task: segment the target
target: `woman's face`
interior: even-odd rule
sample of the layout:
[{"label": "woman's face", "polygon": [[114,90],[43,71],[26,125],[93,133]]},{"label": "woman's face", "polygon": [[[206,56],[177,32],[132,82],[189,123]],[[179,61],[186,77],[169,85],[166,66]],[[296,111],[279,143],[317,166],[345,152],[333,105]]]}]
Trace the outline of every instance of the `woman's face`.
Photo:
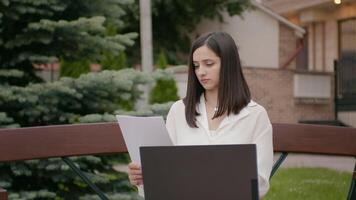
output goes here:
[{"label": "woman's face", "polygon": [[205,45],[196,49],[193,53],[193,65],[195,69],[195,73],[200,83],[206,91],[213,91],[218,89],[220,73],[221,63],[220,57],[219,57],[210,49]]}]

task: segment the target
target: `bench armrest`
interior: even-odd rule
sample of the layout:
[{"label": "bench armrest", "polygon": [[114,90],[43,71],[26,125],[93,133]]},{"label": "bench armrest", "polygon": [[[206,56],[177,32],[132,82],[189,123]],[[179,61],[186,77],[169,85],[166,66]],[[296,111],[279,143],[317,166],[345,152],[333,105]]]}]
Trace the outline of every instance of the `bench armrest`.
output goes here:
[{"label": "bench armrest", "polygon": [[4,189],[0,187],[0,200],[8,200],[8,198],[7,191]]}]

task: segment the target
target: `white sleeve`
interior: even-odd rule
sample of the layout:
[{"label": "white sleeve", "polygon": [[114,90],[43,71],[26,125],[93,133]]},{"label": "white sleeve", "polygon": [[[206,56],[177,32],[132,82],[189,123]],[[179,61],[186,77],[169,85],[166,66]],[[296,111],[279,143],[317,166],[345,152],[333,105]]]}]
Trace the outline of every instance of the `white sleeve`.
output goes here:
[{"label": "white sleeve", "polygon": [[176,103],[174,103],[171,107],[168,113],[166,121],[166,126],[168,133],[169,134],[172,141],[175,146],[177,143],[176,128],[175,123],[176,125],[175,117],[176,113],[175,111],[175,107]]},{"label": "white sleeve", "polygon": [[272,126],[267,114],[264,108],[258,117],[256,124],[256,129],[254,141],[255,141],[257,149],[257,162],[258,170],[259,194],[260,198],[264,196],[268,191],[269,189],[269,181],[270,175],[273,165],[273,145]]}]

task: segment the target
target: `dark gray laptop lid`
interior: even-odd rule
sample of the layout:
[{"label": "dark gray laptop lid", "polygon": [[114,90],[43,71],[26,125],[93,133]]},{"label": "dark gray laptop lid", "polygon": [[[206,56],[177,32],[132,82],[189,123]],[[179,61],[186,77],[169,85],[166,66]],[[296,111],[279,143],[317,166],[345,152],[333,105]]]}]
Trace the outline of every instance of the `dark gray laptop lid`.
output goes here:
[{"label": "dark gray laptop lid", "polygon": [[214,145],[182,146],[140,147],[142,169],[144,180],[144,184],[145,200],[240,200],[254,200],[258,199],[258,182],[256,154],[256,146],[253,144],[246,144],[242,145]]}]

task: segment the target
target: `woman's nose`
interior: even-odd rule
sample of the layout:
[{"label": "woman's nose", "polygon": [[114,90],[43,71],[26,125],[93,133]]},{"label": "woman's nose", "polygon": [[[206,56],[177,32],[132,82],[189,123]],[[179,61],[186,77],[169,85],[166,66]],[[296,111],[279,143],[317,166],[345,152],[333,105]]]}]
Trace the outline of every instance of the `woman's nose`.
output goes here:
[{"label": "woman's nose", "polygon": [[204,67],[199,67],[197,71],[197,74],[201,76],[201,75],[205,75],[206,74],[206,70],[204,69],[202,68]]}]

